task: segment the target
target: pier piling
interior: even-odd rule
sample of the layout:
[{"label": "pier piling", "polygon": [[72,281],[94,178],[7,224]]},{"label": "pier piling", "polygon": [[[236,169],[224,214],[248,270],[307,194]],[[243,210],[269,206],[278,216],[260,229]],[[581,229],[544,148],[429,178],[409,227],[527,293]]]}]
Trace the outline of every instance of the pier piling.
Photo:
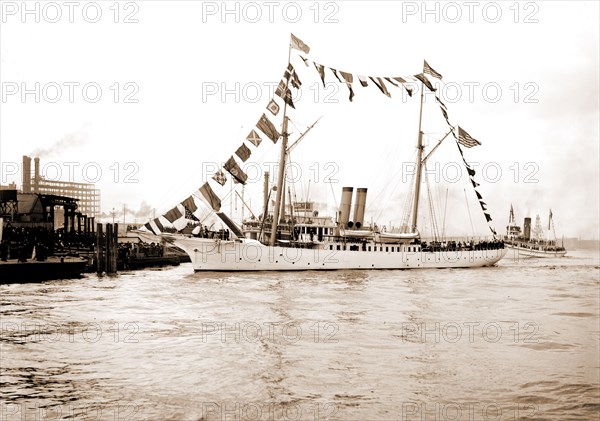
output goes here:
[{"label": "pier piling", "polygon": [[98,223],[96,233],[96,269],[98,274],[102,274],[106,267],[103,250],[104,248],[104,243],[103,228],[101,223]]}]

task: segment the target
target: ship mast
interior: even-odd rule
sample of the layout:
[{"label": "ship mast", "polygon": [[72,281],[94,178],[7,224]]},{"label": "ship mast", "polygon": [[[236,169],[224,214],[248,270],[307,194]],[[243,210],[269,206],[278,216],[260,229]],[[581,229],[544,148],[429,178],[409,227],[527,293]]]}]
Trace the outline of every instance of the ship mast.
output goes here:
[{"label": "ship mast", "polygon": [[421,97],[419,119],[418,137],[417,146],[417,163],[413,204],[412,218],[411,229],[413,233],[417,233],[417,226],[418,210],[420,190],[422,167],[422,157],[424,148],[422,141],[423,133],[421,129],[422,121],[423,104],[424,94],[424,85],[421,81]]},{"label": "ship mast", "polygon": [[[280,208],[282,203],[283,187],[285,175],[285,170],[288,135],[287,130],[288,126],[287,115],[287,104],[286,97],[288,89],[290,76],[286,78],[285,89],[283,93],[284,103],[283,114],[281,150],[279,164],[276,197],[276,201],[273,212],[273,220],[271,228],[271,233],[269,241],[270,246],[274,246],[276,241],[278,225],[280,213]],[[288,67],[291,61],[291,53],[292,45],[290,40],[288,55]]]}]

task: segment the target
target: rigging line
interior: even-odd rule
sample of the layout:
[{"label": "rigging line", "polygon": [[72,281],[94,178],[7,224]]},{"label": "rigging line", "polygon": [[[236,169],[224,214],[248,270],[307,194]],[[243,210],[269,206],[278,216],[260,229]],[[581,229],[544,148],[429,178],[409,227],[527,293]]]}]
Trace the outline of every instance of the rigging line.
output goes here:
[{"label": "rigging line", "polygon": [[[179,193],[182,188],[181,184],[180,187],[174,191],[170,191],[170,193],[163,197],[155,208],[160,209],[168,202],[171,202],[173,196]],[[198,169],[185,179],[193,179],[203,170]],[[259,158],[257,161],[259,161],[263,159],[265,155],[271,151],[271,148],[268,148]],[[238,133],[238,137],[240,137],[244,126],[242,125]],[[275,147],[274,143],[271,147]],[[288,121],[292,121],[289,118]],[[288,61],[289,63],[289,56]],[[243,144],[243,139],[242,142]],[[222,169],[222,164],[221,167]]]},{"label": "rigging line", "polygon": [[446,188],[445,202],[444,207],[443,221],[442,232],[442,236],[444,239],[445,235],[445,226],[447,209],[448,193],[448,188]]},{"label": "rigging line", "polygon": [[[298,221],[300,215],[298,210],[296,206],[292,206],[291,208],[292,220],[293,225],[295,225],[295,221]],[[293,194],[293,202],[292,200],[292,196],[290,193],[290,204],[293,203],[297,203],[297,196],[295,186],[292,186]]]},{"label": "rigging line", "polygon": [[432,237],[434,238],[434,242],[438,240],[438,237],[436,232],[435,219],[433,213],[433,206],[432,202],[430,186],[426,176],[427,195],[428,201],[429,214],[430,218],[431,228]]},{"label": "rigging line", "polygon": [[396,183],[393,187],[391,192],[390,193],[386,195],[386,198],[384,203],[376,217],[377,221],[381,217],[384,211],[388,206],[387,206],[389,202],[392,198],[393,193],[396,191],[398,186],[401,181],[401,177],[398,177]]},{"label": "rigging line", "polygon": [[[402,143],[398,141],[392,143],[388,150],[387,146],[380,155],[376,164],[375,168],[386,168],[393,167],[393,163],[396,159],[399,154],[399,145]],[[371,175],[368,181],[368,185],[374,185],[379,177],[386,174],[382,172],[374,171]],[[390,178],[394,177],[393,173]]]},{"label": "rigging line", "polygon": [[429,152],[424,158],[424,162],[426,162],[429,158],[437,149],[442,143],[449,135],[453,131],[454,127],[454,125],[438,142]]},{"label": "rigging line", "polygon": [[[202,211],[203,215],[199,218],[199,223],[202,225],[208,218],[212,216],[212,215],[215,211],[211,208],[210,209]],[[195,197],[196,197],[200,198],[194,194],[191,194]],[[202,203],[204,203],[203,200]]]},{"label": "rigging line", "polygon": [[[172,203],[172,198],[177,195],[183,190],[181,185],[178,189],[172,191],[161,198],[157,207],[155,208],[159,209],[163,208],[167,203]],[[194,171],[192,175],[184,178],[187,179],[194,179],[198,174],[202,172],[202,168]],[[267,153],[271,152],[271,148],[268,148],[255,162],[261,161]],[[223,164],[219,165],[219,170],[223,170]],[[207,182],[210,177],[207,177],[206,182]],[[274,143],[272,147],[274,147]]]},{"label": "rigging line", "polygon": [[[314,123],[307,127],[305,131],[303,132],[299,129],[298,128],[298,132],[300,132],[300,136],[287,148],[288,153],[294,149],[303,139],[306,134],[308,134],[309,131],[321,120],[323,116],[320,116]],[[295,126],[292,120],[292,124]]]},{"label": "rigging line", "polygon": [[333,186],[331,178],[330,178],[328,183],[330,186],[332,193],[333,198],[336,211],[336,223],[337,221],[337,209],[339,209],[338,206],[337,201],[335,195],[335,193],[333,189]]},{"label": "rigging line", "polygon": [[439,239],[439,233],[438,226],[435,213],[433,200],[433,196],[430,185],[428,171],[427,173],[427,168],[425,165],[425,180],[427,188],[428,200],[432,230],[433,236],[436,241]]},{"label": "rigging line", "polygon": [[[301,132],[300,136],[289,146],[288,147],[286,152],[288,157],[289,157],[289,162],[291,162],[291,153],[300,143],[308,132],[313,129],[316,124],[320,121],[323,116],[320,116],[318,119],[303,132],[302,132],[298,129],[299,132]],[[301,183],[303,186],[303,182],[301,177]],[[295,127],[295,125],[292,120],[292,123]],[[309,184],[310,182],[310,177],[309,179]]]},{"label": "rigging line", "polygon": [[472,237],[475,237],[475,233],[473,224],[470,210],[467,197],[466,190],[467,189],[463,188],[466,204],[467,209],[471,226],[472,232]]},{"label": "rigging line", "polygon": [[407,228],[406,232],[408,232],[408,221],[411,216],[411,210],[413,206],[415,182],[416,173],[413,173],[410,180],[408,194],[404,200],[404,208],[402,211],[402,225]]},{"label": "rigging line", "polygon": [[[408,228],[409,220],[411,217],[415,198],[414,196],[416,185],[416,181],[417,175],[416,171],[413,172],[409,186],[409,194],[406,200],[405,204],[408,208],[404,210],[405,216],[405,220],[403,221],[404,225]],[[418,159],[417,151],[415,149],[413,157],[415,161]],[[410,232],[412,228],[406,232]]]},{"label": "rigging line", "polygon": [[[386,188],[382,189],[375,197],[372,203],[376,203],[380,201],[380,197],[385,194],[386,197],[384,205],[380,209],[379,213],[375,216],[376,221],[380,218],[393,194],[397,191],[397,187],[402,180],[403,165],[400,165],[394,174],[389,178],[393,180],[396,177],[396,184],[392,187],[390,191],[386,193]],[[412,178],[410,185],[411,192],[412,194],[414,182],[414,172]],[[390,184],[385,183],[389,188]],[[416,154],[415,150],[412,154]],[[400,172],[400,176],[396,175]]]},{"label": "rigging line", "polygon": [[286,184],[288,192],[287,191],[289,203],[286,205],[289,206],[290,211],[289,213],[291,218],[294,219],[296,209],[293,205],[297,200],[296,187],[296,183],[289,181]]},{"label": "rigging line", "polygon": [[[200,196],[196,194],[197,189],[196,191],[192,193],[192,197],[193,196],[199,199],[200,199],[201,203],[202,203],[209,207],[209,210],[211,214],[217,212],[204,202],[203,197]],[[219,198],[222,204],[223,203],[228,199],[229,199],[229,196],[235,192],[237,193],[236,187],[232,189],[223,196],[223,198]]]},{"label": "rigging line", "polygon": [[436,239],[436,240],[440,240],[439,231],[435,212],[434,201],[434,193],[431,188],[431,183],[429,182],[428,175],[426,175],[426,181],[428,193],[428,197],[432,224],[432,230]]},{"label": "rigging line", "polygon": [[402,219],[402,224],[405,228],[405,232],[409,232],[408,229],[408,225],[411,214],[413,200],[414,186],[415,176],[414,172],[411,178],[409,191],[407,197],[405,198]]},{"label": "rigging line", "polygon": [[[243,198],[239,193],[238,191],[235,191],[235,193],[240,199],[243,205],[242,209],[244,207],[245,207],[249,210],[253,217],[254,216],[256,219],[256,216],[248,204],[247,205]],[[242,219],[242,224],[243,222],[243,217]]]},{"label": "rigging line", "polygon": [[[286,167],[286,175],[285,179],[286,181],[285,186],[287,186],[287,196],[288,194],[287,200],[290,200],[290,203],[286,204],[288,205],[290,210],[290,217],[294,217],[293,207],[293,203],[291,201],[291,191],[295,192],[294,193],[294,197],[296,197],[296,186],[295,177],[290,181],[287,176],[289,175]],[[286,153],[287,158],[286,161],[288,164],[288,169],[291,163],[296,162],[292,158],[291,153],[291,149],[289,146]]]},{"label": "rigging line", "polygon": [[[439,211],[444,210],[444,208],[442,205],[442,194],[441,183],[436,183],[435,190],[436,202],[436,206]],[[439,223],[442,221],[437,221],[438,223],[438,231],[439,229]],[[444,236],[442,232],[441,237],[444,238]],[[438,177],[437,173],[435,177]],[[441,175],[440,178],[441,180]],[[443,231],[443,227],[442,230]]]},{"label": "rigging line", "polygon": [[[179,193],[182,189],[180,186],[179,188],[169,193],[162,198],[156,207],[157,209],[161,209],[167,202],[171,202],[173,196]],[[267,149],[262,152],[262,154],[253,162],[261,162],[265,157],[268,154],[276,147],[276,143],[271,143]],[[183,178],[190,179],[195,179],[198,174],[202,172],[202,168],[195,170],[190,176]],[[222,163],[219,167],[219,171],[223,169]],[[239,133],[242,134],[243,126],[242,126]],[[257,153],[257,149],[252,152]],[[237,135],[241,138],[241,134]],[[244,143],[244,138],[241,142]],[[252,126],[255,128],[255,125]],[[235,153],[231,154],[234,155]]]}]

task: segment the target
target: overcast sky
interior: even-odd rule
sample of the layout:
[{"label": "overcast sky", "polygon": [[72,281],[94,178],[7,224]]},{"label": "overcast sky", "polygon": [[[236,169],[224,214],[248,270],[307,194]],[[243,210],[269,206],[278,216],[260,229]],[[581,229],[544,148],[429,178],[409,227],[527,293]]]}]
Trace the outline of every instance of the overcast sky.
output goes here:
[{"label": "overcast sky", "polygon": [[[427,11],[421,2],[227,2],[227,10],[222,2],[169,1],[101,2],[27,2],[28,12],[21,2],[2,1],[0,39],[2,96],[0,104],[0,156],[3,185],[14,180],[20,187],[22,154],[40,155],[46,178],[79,181],[93,180],[102,191],[102,211],[127,207],[138,211],[138,222],[144,222],[155,207],[157,216],[196,191],[217,166],[235,152],[264,111],[279,127],[281,114],[274,118],[265,108],[287,64],[290,31],[311,47],[309,59],[336,69],[367,76],[410,76],[422,71],[423,58],[444,77],[438,91],[453,124],[459,124],[483,145],[465,150],[467,160],[476,163],[478,187],[488,205],[497,230],[503,233],[511,202],[520,223],[523,217],[540,215],[544,224],[552,207],[557,235],[599,238],[599,2],[427,2]],[[302,180],[295,184],[296,197],[317,200],[332,213],[343,186],[368,187],[367,217],[399,226],[410,179],[407,164],[414,160],[419,105],[418,97],[408,98],[401,89],[387,85],[391,98],[384,96],[371,82],[366,89],[354,80],[355,101],[348,102],[348,91],[327,69],[325,89],[314,67],[305,67],[295,50],[290,58],[303,84],[291,116],[292,141],[320,116],[324,116],[291,156],[303,170]],[[440,222],[446,209],[446,231],[452,234],[471,234],[468,210],[476,230],[483,235],[489,233],[466,176],[456,182],[454,170],[463,164],[452,138],[447,138],[429,163],[432,199]],[[447,127],[432,96],[427,94],[423,119],[428,145],[433,145]],[[276,159],[279,147],[263,136],[263,142],[248,161],[260,161],[263,169]],[[243,194],[260,214],[262,181],[256,177]],[[423,203],[429,201],[425,185],[422,191]],[[217,189],[217,193],[224,197],[230,188]]]}]

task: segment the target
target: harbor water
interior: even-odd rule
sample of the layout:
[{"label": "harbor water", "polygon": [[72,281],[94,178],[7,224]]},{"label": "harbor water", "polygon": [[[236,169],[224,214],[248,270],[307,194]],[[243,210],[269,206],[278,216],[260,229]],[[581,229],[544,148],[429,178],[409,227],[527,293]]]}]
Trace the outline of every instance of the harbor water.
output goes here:
[{"label": "harbor water", "polygon": [[600,287],[598,251],[572,251],[564,258],[517,260],[508,257],[492,268],[443,270],[225,273],[194,273],[189,263],[176,267],[123,273],[113,277],[86,275],[83,279],[1,286],[0,397],[1,420],[87,419],[92,420],[512,420],[596,420],[600,411],[599,292]]}]

